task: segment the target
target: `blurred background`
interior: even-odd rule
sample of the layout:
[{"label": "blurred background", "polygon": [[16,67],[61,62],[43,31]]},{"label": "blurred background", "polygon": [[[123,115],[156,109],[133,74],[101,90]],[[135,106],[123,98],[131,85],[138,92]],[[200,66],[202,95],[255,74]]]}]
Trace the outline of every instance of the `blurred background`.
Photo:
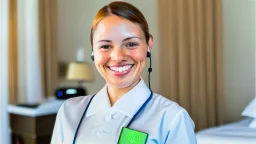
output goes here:
[{"label": "blurred background", "polygon": [[[241,113],[248,104],[255,96],[255,57],[256,41],[255,37],[256,31],[256,0],[250,0],[126,0],[141,10],[148,22],[150,31],[154,38],[152,53],[152,63],[153,71],[151,75],[151,86],[152,90],[178,103],[188,111],[196,125],[196,130],[201,130],[210,127],[237,121],[242,119]],[[1,49],[0,81],[1,87],[0,91],[1,121],[0,140],[8,139],[8,134],[4,134],[9,126],[9,114],[7,109],[8,105],[14,105],[28,103],[39,103],[56,95],[56,90],[60,88],[81,86],[85,88],[87,94],[94,94],[104,86],[105,82],[98,73],[91,59],[90,28],[93,17],[100,8],[114,0],[5,0],[1,0],[0,7],[1,15],[0,19],[1,27],[0,39]],[[80,79],[70,80],[67,76],[70,64],[82,62],[86,68],[85,72],[87,75]],[[143,79],[148,83],[148,75],[145,68]]]}]

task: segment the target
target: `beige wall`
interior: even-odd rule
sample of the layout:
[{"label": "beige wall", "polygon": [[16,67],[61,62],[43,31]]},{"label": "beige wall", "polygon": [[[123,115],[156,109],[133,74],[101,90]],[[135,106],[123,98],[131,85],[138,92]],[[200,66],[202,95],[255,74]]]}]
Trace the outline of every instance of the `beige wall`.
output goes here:
[{"label": "beige wall", "polygon": [[[58,49],[59,53],[58,57],[60,62],[68,62],[76,60],[76,48],[82,47],[86,49],[85,54],[85,60],[92,64],[95,75],[95,81],[91,83],[84,83],[89,93],[95,93],[104,86],[105,82],[98,73],[93,63],[90,58],[91,53],[90,38],[90,28],[92,20],[97,11],[103,6],[112,1],[110,0],[71,0],[58,0],[58,35]],[[152,52],[153,68],[153,72],[151,75],[151,86],[154,91],[158,91],[158,56],[158,49],[157,18],[157,11],[156,7],[157,1],[155,0],[140,1],[136,0],[128,0],[133,4],[141,10],[145,16],[149,24],[151,34],[153,34],[154,38],[154,43]],[[66,82],[62,81],[61,85],[74,85],[74,83]],[[147,71],[145,71],[143,75],[145,81],[147,82]]]},{"label": "beige wall", "polygon": [[255,95],[255,47],[256,49],[255,40],[255,30],[256,26],[255,19],[255,6],[256,8],[255,0],[223,0],[223,36],[224,67],[224,107],[225,121],[228,122],[237,120],[241,118],[240,115],[245,106],[252,100]]}]

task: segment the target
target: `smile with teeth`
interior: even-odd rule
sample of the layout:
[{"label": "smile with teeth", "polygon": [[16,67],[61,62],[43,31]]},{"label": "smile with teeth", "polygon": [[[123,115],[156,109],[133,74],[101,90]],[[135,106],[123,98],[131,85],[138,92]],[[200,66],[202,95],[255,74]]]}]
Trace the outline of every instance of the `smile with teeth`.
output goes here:
[{"label": "smile with teeth", "polygon": [[121,72],[120,73],[127,71],[132,68],[133,65],[125,65],[123,66],[109,66],[110,70],[117,72]]}]

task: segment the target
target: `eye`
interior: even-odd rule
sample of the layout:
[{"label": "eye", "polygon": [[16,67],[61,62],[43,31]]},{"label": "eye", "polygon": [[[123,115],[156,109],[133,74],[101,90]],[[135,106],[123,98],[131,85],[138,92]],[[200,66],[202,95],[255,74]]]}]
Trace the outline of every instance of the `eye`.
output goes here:
[{"label": "eye", "polygon": [[128,42],[126,45],[126,47],[132,47],[130,48],[138,46],[138,43],[132,42]]},{"label": "eye", "polygon": [[110,45],[102,45],[100,48],[100,49],[107,50],[111,48]]}]

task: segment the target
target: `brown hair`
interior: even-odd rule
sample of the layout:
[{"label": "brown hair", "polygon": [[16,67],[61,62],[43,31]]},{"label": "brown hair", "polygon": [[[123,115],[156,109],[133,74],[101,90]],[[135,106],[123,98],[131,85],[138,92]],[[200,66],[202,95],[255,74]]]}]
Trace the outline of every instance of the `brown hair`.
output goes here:
[{"label": "brown hair", "polygon": [[111,3],[101,8],[97,13],[93,20],[91,28],[90,38],[91,42],[91,46],[93,46],[93,36],[94,30],[99,22],[104,18],[111,15],[115,15],[126,19],[134,23],[137,23],[142,29],[144,33],[146,38],[146,42],[148,43],[150,36],[151,36],[149,32],[148,24],[145,18],[141,12],[134,6],[133,5],[126,2],[118,1],[114,1],[116,2],[111,2]]}]

